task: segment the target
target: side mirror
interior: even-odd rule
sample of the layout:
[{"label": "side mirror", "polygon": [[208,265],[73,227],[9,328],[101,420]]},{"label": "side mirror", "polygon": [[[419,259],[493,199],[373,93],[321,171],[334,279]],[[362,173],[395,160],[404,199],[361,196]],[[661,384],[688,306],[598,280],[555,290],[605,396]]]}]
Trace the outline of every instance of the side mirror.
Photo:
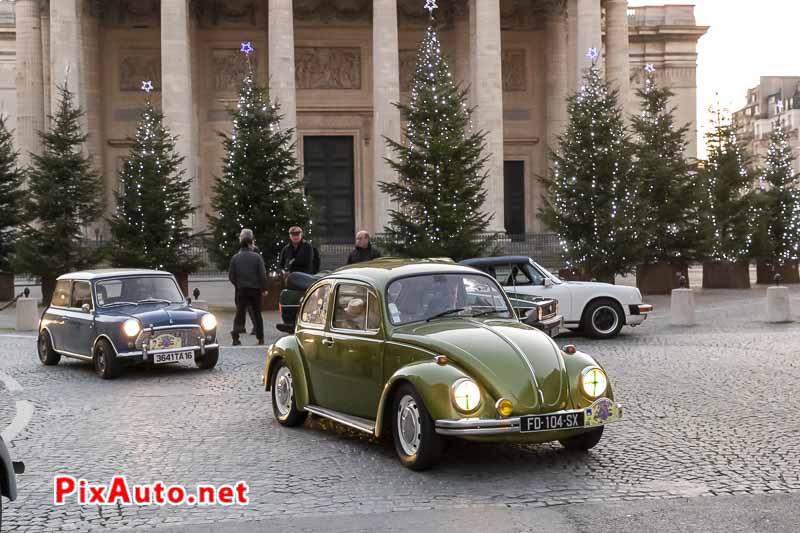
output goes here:
[{"label": "side mirror", "polygon": [[86,303],[84,303],[81,307],[82,311],[86,313],[90,313],[91,312],[91,308],[90,304]]},{"label": "side mirror", "polygon": [[553,284],[553,283],[551,279],[546,277],[545,279],[544,277],[544,287],[546,288],[550,288]]}]

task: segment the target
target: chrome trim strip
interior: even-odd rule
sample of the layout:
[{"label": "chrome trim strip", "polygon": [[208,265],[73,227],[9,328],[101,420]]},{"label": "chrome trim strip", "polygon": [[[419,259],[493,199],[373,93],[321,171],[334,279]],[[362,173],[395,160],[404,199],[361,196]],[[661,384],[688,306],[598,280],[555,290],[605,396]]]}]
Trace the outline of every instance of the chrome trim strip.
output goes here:
[{"label": "chrome trim strip", "polygon": [[60,353],[62,355],[72,358],[78,359],[91,362],[94,358],[87,356],[78,354],[66,351],[61,350],[56,352]]},{"label": "chrome trim strip", "polygon": [[306,405],[305,410],[316,415],[324,417],[354,429],[373,435],[375,430],[375,425],[373,421],[341,413],[328,409],[312,405]]}]

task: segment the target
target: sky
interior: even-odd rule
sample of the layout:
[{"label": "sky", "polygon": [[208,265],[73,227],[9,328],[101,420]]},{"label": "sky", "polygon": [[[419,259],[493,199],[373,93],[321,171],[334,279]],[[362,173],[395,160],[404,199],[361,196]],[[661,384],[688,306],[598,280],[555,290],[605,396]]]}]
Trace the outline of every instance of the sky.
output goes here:
[{"label": "sky", "polygon": [[697,23],[702,26],[710,26],[708,33],[700,39],[698,47],[698,122],[700,134],[700,158],[704,157],[702,132],[709,122],[708,108],[718,100],[732,112],[744,107],[747,89],[757,86],[760,76],[800,76],[800,0],[693,0],[671,2],[667,0],[629,0],[629,7],[648,5],[679,4],[694,4]]}]

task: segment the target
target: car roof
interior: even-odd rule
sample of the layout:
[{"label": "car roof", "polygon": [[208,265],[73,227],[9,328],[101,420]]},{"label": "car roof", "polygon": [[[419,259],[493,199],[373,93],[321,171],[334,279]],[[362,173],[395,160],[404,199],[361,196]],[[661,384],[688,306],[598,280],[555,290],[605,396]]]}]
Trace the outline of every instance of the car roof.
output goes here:
[{"label": "car roof", "polygon": [[437,273],[442,274],[453,273],[476,274],[473,268],[457,264],[449,259],[419,259],[397,258],[383,258],[350,265],[338,269],[323,279],[345,279],[366,282],[381,290],[392,281],[399,278],[417,275]]},{"label": "car roof", "polygon": [[502,264],[519,263],[527,263],[532,259],[527,256],[520,256],[510,255],[508,256],[487,257],[481,258],[472,258],[461,261],[460,264],[472,266],[489,266]]},{"label": "car roof", "polygon": [[169,276],[173,276],[168,272],[156,270],[142,269],[108,268],[110,269],[98,269],[79,271],[65,274],[56,278],[59,280],[93,280],[126,276],[156,275]]}]

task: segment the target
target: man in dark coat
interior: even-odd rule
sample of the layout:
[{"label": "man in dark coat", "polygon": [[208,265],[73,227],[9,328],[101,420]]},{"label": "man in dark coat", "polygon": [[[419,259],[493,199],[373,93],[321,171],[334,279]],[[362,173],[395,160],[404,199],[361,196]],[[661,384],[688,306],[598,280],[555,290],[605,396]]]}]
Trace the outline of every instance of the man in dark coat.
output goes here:
[{"label": "man in dark coat", "polygon": [[368,261],[382,257],[381,251],[370,244],[370,236],[367,231],[361,230],[356,235],[356,246],[349,256],[347,262],[348,265]]},{"label": "man in dark coat", "polygon": [[254,241],[252,230],[243,229],[240,235],[240,248],[231,261],[229,271],[229,279],[236,289],[236,313],[231,334],[234,346],[241,344],[239,336],[245,332],[245,319],[248,308],[252,310],[255,332],[259,346],[264,344],[264,332],[261,305],[262,294],[267,290],[267,275],[265,265],[262,257],[252,249]]},{"label": "man in dark coat", "polygon": [[288,272],[301,272],[309,274],[315,274],[315,251],[312,245],[303,239],[303,230],[296,226],[289,228],[289,234],[290,242],[285,245],[281,252],[279,260],[279,265],[282,270]]}]

